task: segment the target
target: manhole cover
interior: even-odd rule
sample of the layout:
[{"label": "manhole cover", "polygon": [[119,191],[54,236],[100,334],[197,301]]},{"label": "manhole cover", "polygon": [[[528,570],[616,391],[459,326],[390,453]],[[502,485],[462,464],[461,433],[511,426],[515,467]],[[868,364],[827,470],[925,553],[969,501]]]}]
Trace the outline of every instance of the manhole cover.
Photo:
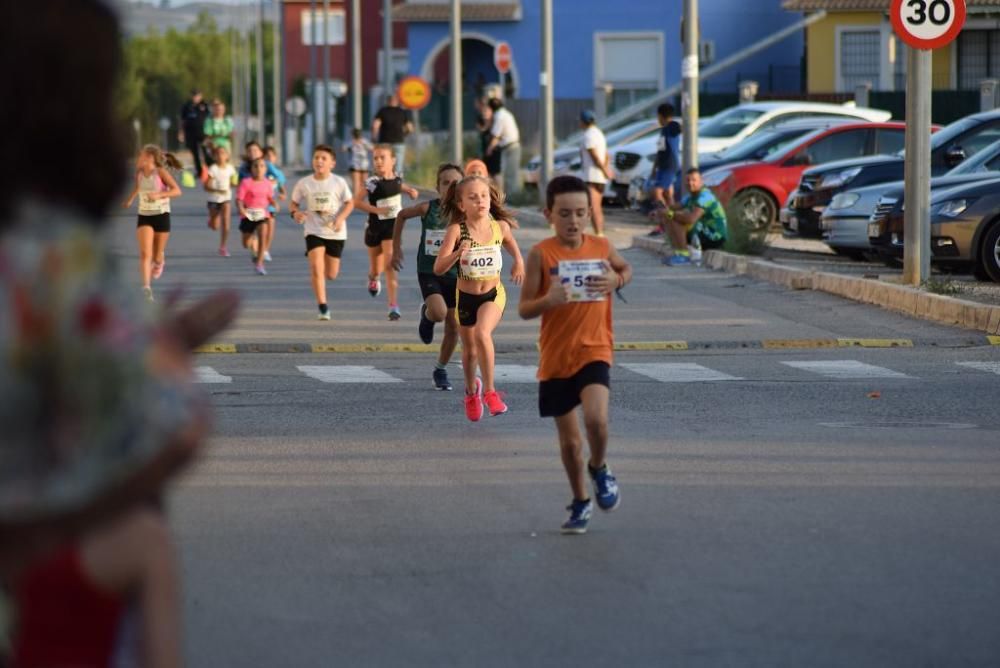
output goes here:
[{"label": "manhole cover", "polygon": [[827,422],[819,423],[820,426],[831,428],[855,428],[878,429],[975,429],[977,425],[969,423],[930,421],[914,421],[884,420],[882,421],[859,421]]}]

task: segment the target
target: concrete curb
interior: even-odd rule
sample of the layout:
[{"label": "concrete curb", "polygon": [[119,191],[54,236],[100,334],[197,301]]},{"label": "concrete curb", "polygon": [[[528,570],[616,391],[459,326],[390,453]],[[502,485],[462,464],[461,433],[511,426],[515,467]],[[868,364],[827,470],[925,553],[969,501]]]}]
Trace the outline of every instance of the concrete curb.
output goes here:
[{"label": "concrete curb", "polygon": [[[817,271],[786,267],[770,262],[720,251],[705,251],[703,263],[706,267],[768,281],[794,289],[808,289],[826,292],[860,302],[875,305],[921,319],[983,331],[990,335],[1000,335],[1000,307],[926,292],[909,286],[897,285],[876,280]],[[633,238],[633,246],[660,253],[662,249],[662,239],[637,236]]]}]

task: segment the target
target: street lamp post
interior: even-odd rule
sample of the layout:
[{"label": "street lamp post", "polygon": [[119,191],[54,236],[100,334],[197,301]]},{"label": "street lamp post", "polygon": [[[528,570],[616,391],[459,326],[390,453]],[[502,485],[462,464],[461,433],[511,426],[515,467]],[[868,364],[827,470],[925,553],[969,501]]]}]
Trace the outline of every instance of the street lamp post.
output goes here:
[{"label": "street lamp post", "polygon": [[451,46],[450,50],[451,108],[451,118],[452,140],[451,144],[452,160],[455,164],[462,164],[463,152],[462,84],[461,75],[462,50],[461,41],[461,5],[460,0],[451,0],[451,21],[450,28]]}]

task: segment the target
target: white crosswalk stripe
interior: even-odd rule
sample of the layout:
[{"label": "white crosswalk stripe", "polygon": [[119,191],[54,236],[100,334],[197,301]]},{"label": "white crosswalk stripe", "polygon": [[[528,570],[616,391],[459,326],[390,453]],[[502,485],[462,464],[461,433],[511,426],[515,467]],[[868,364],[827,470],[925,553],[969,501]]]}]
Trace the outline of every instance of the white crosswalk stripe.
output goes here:
[{"label": "white crosswalk stripe", "polygon": [[697,382],[742,380],[742,379],[693,363],[627,363],[618,365],[634,372],[664,383],[674,383]]},{"label": "white crosswalk stripe", "polygon": [[497,383],[507,383],[511,384],[524,383],[537,383],[537,367],[530,365],[496,364],[495,367],[495,378]]},{"label": "white crosswalk stripe", "polygon": [[1000,362],[980,362],[975,361],[971,362],[956,362],[957,365],[982,371],[995,374],[1000,375]]},{"label": "white crosswalk stripe", "polygon": [[400,383],[404,381],[372,366],[330,365],[326,366],[298,366],[297,369],[308,376],[325,383]]},{"label": "white crosswalk stripe", "polygon": [[830,378],[841,379],[897,378],[910,378],[907,375],[893,370],[852,360],[827,360],[823,361],[785,361],[781,364],[798,369],[822,375]]},{"label": "white crosswalk stripe", "polygon": [[210,384],[221,383],[232,383],[232,377],[223,375],[218,372],[213,368],[209,366],[199,366],[194,368],[195,376],[194,383],[201,383]]}]

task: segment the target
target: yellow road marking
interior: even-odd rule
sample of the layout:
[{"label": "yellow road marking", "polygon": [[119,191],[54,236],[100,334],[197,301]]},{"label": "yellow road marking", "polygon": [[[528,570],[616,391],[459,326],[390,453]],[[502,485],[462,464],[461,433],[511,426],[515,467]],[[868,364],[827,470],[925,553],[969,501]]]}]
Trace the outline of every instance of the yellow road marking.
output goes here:
[{"label": "yellow road marking", "polygon": [[839,347],[887,348],[900,347],[913,348],[913,342],[909,339],[862,339],[842,338],[838,339]]},{"label": "yellow road marking", "polygon": [[376,352],[394,353],[409,352],[435,352],[439,351],[439,345],[430,344],[344,344],[311,344],[310,348],[313,353],[353,353]]},{"label": "yellow road marking", "polygon": [[988,335],[987,338],[988,342],[992,345],[1000,345],[1000,336]]},{"label": "yellow road marking", "polygon": [[652,351],[675,350],[688,350],[688,343],[685,341],[651,341],[649,342],[619,342],[614,345],[615,351]]},{"label": "yellow road marking", "polygon": [[838,341],[830,339],[769,339],[761,342],[763,348],[768,349],[803,349],[826,348],[834,348],[838,346]]},{"label": "yellow road marking", "polygon": [[194,353],[201,353],[205,354],[216,353],[237,353],[236,344],[220,343],[210,343],[208,344],[204,344],[194,349]]}]

